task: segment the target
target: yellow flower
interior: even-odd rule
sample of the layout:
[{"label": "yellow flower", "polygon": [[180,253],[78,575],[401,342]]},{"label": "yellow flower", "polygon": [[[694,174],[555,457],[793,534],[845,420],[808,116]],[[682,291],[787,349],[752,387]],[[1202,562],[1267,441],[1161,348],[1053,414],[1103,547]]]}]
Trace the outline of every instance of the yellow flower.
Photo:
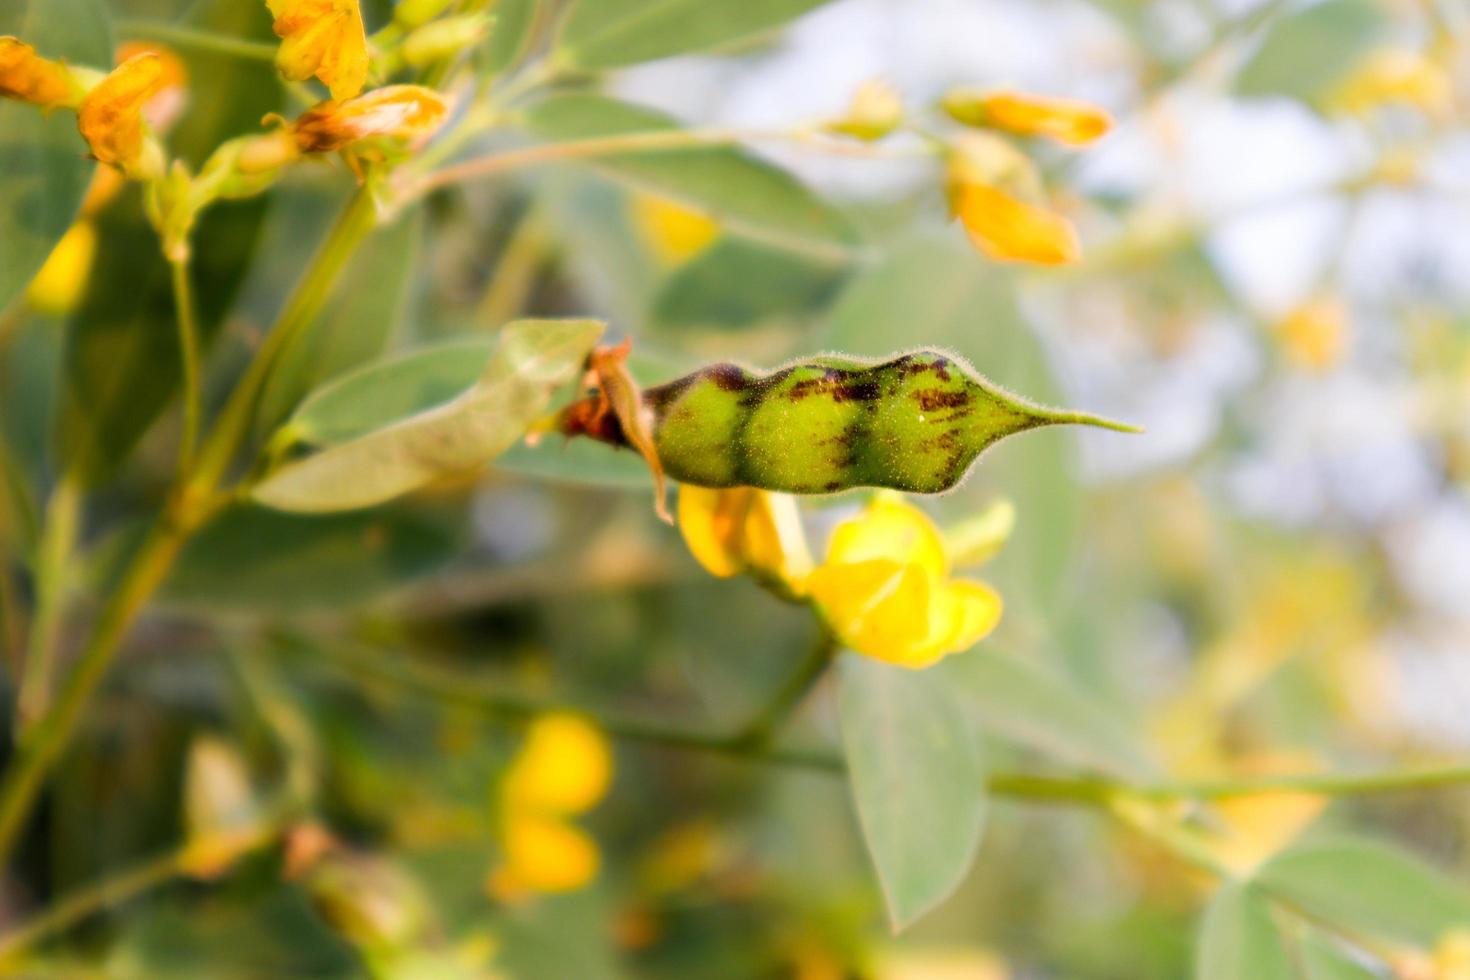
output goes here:
[{"label": "yellow flower", "polygon": [[117,53],[117,62],[122,63],[142,54],[157,54],[161,71],[161,81],[157,91],[144,106],[143,113],[146,121],[156,131],[168,130],[182,113],[187,101],[188,72],[186,64],[176,53],[164,46],[152,43],[130,42],[119,46]]},{"label": "yellow flower", "polygon": [[984,254],[995,260],[1054,265],[1075,262],[1080,256],[1080,247],[1075,229],[1065,218],[1031,202],[1041,197],[1040,180],[1031,162],[1011,145],[996,137],[983,134],[968,134],[955,142],[948,160],[947,190],[952,214],[961,222],[973,244]]},{"label": "yellow flower", "polygon": [[992,128],[1023,136],[1042,136],[1074,146],[1082,146],[1099,139],[1112,128],[1112,118],[1106,111],[1089,103],[1078,100],[1041,96],[1009,91],[981,93],[968,89],[959,89],[946,94],[942,106],[953,119],[971,126]]},{"label": "yellow flower", "polygon": [[635,224],[659,260],[670,267],[681,264],[706,249],[719,235],[719,225],[705,214],[659,196],[639,193],[632,198],[632,216]]},{"label": "yellow flower", "polygon": [[602,860],[596,842],[584,831],[560,819],[533,814],[512,813],[505,820],[501,832],[506,863],[492,872],[487,885],[492,895],[503,900],[517,900],[527,893],[564,893],[582,888],[596,878]]},{"label": "yellow flower", "polygon": [[540,716],[531,725],[524,745],[509,770],[501,789],[505,806],[520,811],[532,811],[543,814],[566,815],[584,812],[598,803],[606,794],[611,781],[612,757],[606,738],[601,731],[581,717],[569,713],[557,712]]},{"label": "yellow flower", "polygon": [[292,125],[290,130],[300,151],[308,153],[325,153],[350,148],[363,141],[381,139],[414,146],[429,138],[443,122],[448,111],[448,104],[439,94],[430,89],[414,85],[396,85],[378,89],[346,101],[326,101],[306,111]]},{"label": "yellow flower", "polygon": [[314,76],[327,86],[334,100],[350,99],[358,95],[366,83],[369,65],[367,39],[358,0],[267,0],[267,5],[274,18],[274,31],[283,41],[277,56],[277,65],[283,77],[295,81],[303,81]]},{"label": "yellow flower", "polygon": [[1002,601],[995,591],[983,583],[949,578],[950,560],[939,532],[922,512],[898,499],[878,497],[861,515],[839,526],[832,536],[826,562],[809,576],[805,588],[833,632],[844,645],[869,657],[912,668],[927,667],[947,655],[970,648],[993,629],[1001,617]]},{"label": "yellow flower", "polygon": [[1454,101],[1453,83],[1444,68],[1428,57],[1416,51],[1392,48],[1378,51],[1368,57],[1337,89],[1328,101],[1334,106],[1348,113],[1363,116],[1386,105],[1397,103],[1413,107],[1430,116],[1444,116],[1452,110]]},{"label": "yellow flower", "polygon": [[1286,358],[1296,365],[1321,372],[1340,362],[1347,343],[1349,328],[1347,307],[1341,300],[1327,295],[1312,299],[1293,310],[1275,325],[1276,338]]},{"label": "yellow flower", "polygon": [[731,577],[747,571],[785,586],[792,594],[799,594],[813,564],[801,526],[796,503],[791,497],[752,488],[717,490],[687,485],[680,487],[678,506],[678,524],[690,551],[704,568],[717,577]]},{"label": "yellow flower", "polygon": [[162,152],[147,139],[144,109],[165,83],[164,65],[157,53],[147,52],[130,57],[87,93],[79,105],[79,128],[98,161],[115,167],[132,179],[147,179],[163,172]]},{"label": "yellow flower", "polygon": [[1436,946],[1434,954],[1435,980],[1470,980],[1470,931],[1462,929],[1455,929],[1442,936]]},{"label": "yellow flower", "polygon": [[63,64],[40,57],[33,47],[12,36],[0,36],[0,97],[15,99],[48,108],[73,105],[78,94],[71,74]]},{"label": "yellow flower", "polygon": [[832,121],[824,127],[827,131],[865,141],[874,141],[882,139],[891,133],[903,122],[904,108],[900,94],[888,83],[880,79],[872,79],[865,82],[858,88],[846,113],[842,118]]},{"label": "yellow flower", "polygon": [[74,310],[84,293],[97,249],[97,232],[91,221],[80,221],[72,226],[59,242],[27,289],[26,297],[30,307],[39,313],[55,317],[64,317]]},{"label": "yellow flower", "polygon": [[1080,257],[1080,244],[1075,230],[1069,221],[1055,213],[1020,200],[995,187],[982,184],[963,184],[952,190],[951,205],[954,215],[959,219],[972,243],[984,254],[993,260],[1055,265],[1076,262]]}]

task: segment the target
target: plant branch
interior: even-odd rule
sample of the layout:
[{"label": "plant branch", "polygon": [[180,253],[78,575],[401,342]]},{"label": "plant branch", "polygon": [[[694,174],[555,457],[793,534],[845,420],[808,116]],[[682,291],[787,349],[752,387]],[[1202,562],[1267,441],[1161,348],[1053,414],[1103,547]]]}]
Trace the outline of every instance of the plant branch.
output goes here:
[{"label": "plant branch", "polygon": [[82,492],[75,474],[65,474],[53,490],[47,506],[35,566],[35,603],[27,642],[25,662],[16,705],[16,733],[23,733],[48,710],[53,682],[55,656],[68,592],[68,570],[76,542],[81,512]]},{"label": "plant branch", "polygon": [[181,483],[191,471],[201,426],[202,404],[202,392],[200,376],[200,342],[196,311],[187,260],[170,260],[180,355],[182,394],[183,428],[180,440],[178,466]]},{"label": "plant branch", "polygon": [[232,56],[249,60],[274,62],[278,47],[271,43],[250,41],[160,21],[145,19],[124,19],[114,25],[119,36],[165,42],[183,48]]},{"label": "plant branch", "polygon": [[[602,712],[588,707],[486,686],[456,672],[376,650],[350,651],[331,644],[310,647],[310,659],[359,680],[391,684],[393,689],[473,709],[493,719],[519,723],[548,710],[573,710],[587,715],[613,737],[671,748],[736,756],[779,766],[840,773],[846,768],[839,754],[823,749],[796,749],[750,743],[747,736],[695,731],[682,725]],[[988,778],[988,789],[993,795],[1032,802],[1110,808],[1121,798],[1146,801],[1211,800],[1283,791],[1307,792],[1338,796],[1470,786],[1470,765],[1358,774],[1309,774],[1241,778],[1208,782],[1131,783],[1101,777],[995,773]]]},{"label": "plant branch", "polygon": [[79,722],[134,621],[163,582],[186,541],[220,505],[219,483],[249,432],[257,402],[274,366],[316,317],[351,254],[375,222],[371,197],[361,189],[348,205],[234,392],[199,456],[194,471],[136,551],[109,598],[76,665],[53,706],[18,745],[15,755],[0,780],[0,866],[7,862],[46,776],[69,744]]},{"label": "plant branch", "polygon": [[768,744],[777,730],[809,692],[828,668],[836,651],[836,639],[823,627],[817,640],[800,663],[773,696],[770,702],[735,737],[735,742],[755,748]]}]

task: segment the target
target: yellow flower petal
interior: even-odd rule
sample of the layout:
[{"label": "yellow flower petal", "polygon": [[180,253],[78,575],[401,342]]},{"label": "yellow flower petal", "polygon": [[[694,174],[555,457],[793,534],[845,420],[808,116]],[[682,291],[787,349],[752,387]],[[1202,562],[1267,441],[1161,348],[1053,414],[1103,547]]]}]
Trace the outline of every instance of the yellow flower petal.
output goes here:
[{"label": "yellow flower petal", "polygon": [[1325,371],[1340,361],[1347,345],[1349,326],[1347,306],[1340,300],[1329,295],[1312,299],[1293,310],[1275,325],[1275,333],[1282,351],[1288,360],[1301,367],[1316,371]]},{"label": "yellow flower petal", "polygon": [[931,612],[931,634],[934,644],[927,652],[935,659],[968,650],[995,629],[1003,613],[1003,603],[999,594],[987,584],[966,580],[954,580],[935,590],[935,597]]},{"label": "yellow flower petal", "polygon": [[283,40],[276,60],[279,70],[286,79],[300,81],[316,76],[328,87],[334,100],[348,99],[358,95],[366,83],[369,65],[369,56],[366,35],[358,0],[268,0],[267,5],[275,18],[274,31]]},{"label": "yellow flower petal", "polygon": [[40,57],[34,48],[14,36],[0,36],[0,97],[11,98],[48,108],[73,104],[76,92],[72,77],[63,64]]},{"label": "yellow flower petal", "polygon": [[817,569],[808,579],[807,588],[830,627],[844,646],[876,659],[906,665],[926,654],[930,630],[931,602],[931,581],[921,567],[885,559],[875,559],[851,564],[827,564]]},{"label": "yellow flower petal", "polygon": [[513,813],[503,824],[503,844],[505,855],[504,877],[497,888],[511,885],[542,893],[561,893],[581,889],[596,877],[601,863],[600,853],[596,843],[586,832],[559,819]]},{"label": "yellow flower petal", "polygon": [[129,42],[119,46],[116,57],[119,64],[139,55],[153,53],[160,59],[161,81],[158,90],[144,107],[144,116],[149,125],[156,131],[166,130],[176,121],[186,105],[189,76],[186,64],[178,54],[165,46],[153,43]]},{"label": "yellow flower petal", "polygon": [[565,713],[553,713],[538,717],[530,727],[525,744],[507,774],[502,790],[505,805],[513,810],[556,815],[582,813],[595,805],[607,794],[612,774],[612,755],[605,736],[595,726],[578,716]]},{"label": "yellow flower petal", "polygon": [[29,285],[26,295],[28,304],[38,313],[61,318],[74,310],[84,293],[97,249],[97,232],[91,221],[82,221],[73,225],[58,243],[39,272]]},{"label": "yellow flower petal", "polygon": [[1069,145],[1081,146],[1099,139],[1112,128],[1112,119],[1105,110],[1084,101],[1005,91],[983,94],[960,90],[945,97],[945,108],[955,119],[971,125],[985,126],[1023,136],[1044,136]]},{"label": "yellow flower petal", "polygon": [[1080,256],[1080,246],[1075,229],[1067,220],[1052,212],[1026,203],[992,186],[972,183],[959,185],[952,189],[952,207],[975,246],[987,256],[998,261],[1013,261],[1052,265],[1076,262]]},{"label": "yellow flower petal", "polygon": [[632,216],[635,224],[659,260],[667,266],[679,265],[705,250],[718,237],[720,230],[719,224],[703,213],[663,197],[640,193],[632,197]]},{"label": "yellow flower petal", "polygon": [[153,159],[147,151],[144,109],[164,83],[164,65],[157,53],[147,52],[129,58],[86,94],[79,106],[79,128],[98,161],[116,167],[126,175],[135,179],[144,179],[162,168],[162,159]]},{"label": "yellow flower petal", "polygon": [[439,94],[430,89],[413,85],[398,85],[381,88],[345,102],[326,101],[306,111],[290,126],[300,151],[310,153],[326,153],[348,148],[361,141],[382,138],[413,145],[428,138],[442,125],[449,107]]},{"label": "yellow flower petal", "polygon": [[879,496],[859,515],[841,524],[833,533],[828,550],[827,564],[849,564],[881,558],[902,564],[915,564],[937,581],[947,576],[948,568],[944,543],[937,528],[923,512],[896,497]]},{"label": "yellow flower petal", "polygon": [[749,488],[716,490],[687,485],[680,487],[677,522],[690,551],[704,568],[717,577],[725,578],[749,571],[775,579],[797,594],[813,565],[795,500],[790,497]]}]

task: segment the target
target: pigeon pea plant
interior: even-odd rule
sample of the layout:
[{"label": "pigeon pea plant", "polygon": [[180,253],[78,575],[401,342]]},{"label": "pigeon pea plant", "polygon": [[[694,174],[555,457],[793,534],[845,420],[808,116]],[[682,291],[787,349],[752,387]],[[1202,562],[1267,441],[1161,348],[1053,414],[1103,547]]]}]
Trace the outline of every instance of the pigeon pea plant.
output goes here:
[{"label": "pigeon pea plant", "polygon": [[[457,338],[387,357],[372,349],[312,374],[305,359],[344,340],[324,336],[336,293],[367,244],[476,187],[571,161],[639,189],[667,223],[712,221],[731,235],[817,262],[859,248],[845,216],[746,145],[783,144],[830,156],[929,160],[938,197],[985,259],[1045,268],[1078,260],[1078,232],[1050,200],[1040,161],[1102,137],[1111,120],[1093,105],[1007,90],[956,89],[922,111],[882,81],[862,85],[844,114],[777,129],[693,128],[597,91],[605,73],[645,61],[750,40],[820,5],[818,0],[701,4],[634,0],[403,0],[369,26],[356,0],[278,0],[232,6],[225,31],[153,21],[110,22],[102,0],[33,0],[0,40],[0,93],[9,101],[0,171],[15,181],[0,280],[0,359],[32,318],[69,319],[67,388],[49,480],[14,447],[0,446],[0,606],[14,706],[14,742],[0,782],[0,855],[18,879],[39,802],[65,756],[86,743],[86,722],[121,652],[155,626],[144,616],[195,546],[244,514],[340,515],[445,494],[514,456],[530,474],[545,473],[564,444],[602,444],[645,466],[666,521],[665,481],[677,482],[677,525],[697,562],[720,579],[744,575],[811,618],[818,639],[758,712],[728,736],[486,695],[495,716],[527,724],[526,740],[495,790],[494,832],[503,857],[486,878],[490,896],[509,905],[586,887],[601,866],[597,842],[574,821],[609,793],[612,737],[846,774],[893,924],[902,928],[949,896],[969,868],[987,795],[1091,806],[1218,879],[1200,934],[1202,977],[1351,976],[1359,957],[1403,964],[1470,923],[1470,897],[1388,847],[1352,841],[1306,844],[1258,861],[1233,860],[1202,806],[1269,791],[1333,794],[1463,781],[1463,769],[1365,776],[1279,776],[1183,785],[1159,781],[1146,754],[1067,683],[1028,662],[973,648],[1002,620],[1002,596],[958,572],[998,553],[1028,502],[1005,502],[943,529],[907,497],[955,489],[989,447],[1006,437],[1060,423],[1138,431],[1088,413],[1040,406],[991,382],[959,355],[923,346],[876,359],[810,352],[776,368],[713,363],[682,372],[648,367],[598,319],[498,318],[493,338]],[[21,957],[118,896],[178,876],[217,880],[251,852],[281,847],[286,869],[375,973],[463,969],[411,881],[330,834],[320,807],[321,745],[308,720],[270,690],[279,682],[249,656],[240,668],[292,762],[273,803],[253,801],[249,775],[228,746],[200,742],[188,758],[188,840],[165,862],[80,894],[0,937],[6,956]],[[329,181],[353,189],[266,331],[242,341],[218,330],[233,293],[220,270],[245,263],[225,233],[301,183]],[[181,104],[217,98],[192,82],[179,52],[273,65],[292,110],[262,112],[260,124],[208,135],[178,130]],[[128,316],[84,327],[147,283],[108,282],[108,254],[143,247],[117,230],[146,226],[164,268],[174,336],[148,338],[143,361],[125,352]],[[959,688],[989,699],[979,725],[1086,765],[1076,777],[988,771]],[[793,747],[778,739],[794,710],[829,671],[838,675],[843,756]],[[813,560],[801,499],[853,492],[866,502],[831,529],[824,561]],[[452,677],[349,655],[354,673],[472,702]],[[1344,896],[1332,877],[1386,883],[1381,895]],[[396,918],[364,911],[365,893],[394,896]],[[85,580],[75,572],[91,541],[107,554]],[[503,281],[513,283],[520,239],[503,249]],[[323,658],[354,643],[347,635],[321,642]],[[152,514],[140,524],[117,517],[126,508]],[[113,28],[133,39],[113,56]],[[525,306],[496,293],[496,311]],[[1300,972],[1308,959],[1340,972]]]}]

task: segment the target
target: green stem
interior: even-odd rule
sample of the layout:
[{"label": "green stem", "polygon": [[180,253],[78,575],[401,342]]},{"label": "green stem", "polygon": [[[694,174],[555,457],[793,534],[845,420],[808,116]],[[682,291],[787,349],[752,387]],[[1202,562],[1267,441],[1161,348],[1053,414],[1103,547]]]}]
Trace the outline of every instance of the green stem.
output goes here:
[{"label": "green stem", "polygon": [[319,312],[353,250],[374,224],[372,201],[365,191],[360,191],[349,204],[235,391],[201,452],[195,470],[170,508],[160,517],[139,548],[105,606],[89,640],[53,707],[31,730],[0,779],[0,866],[6,863],[47,774],[67,747],[85,710],[136,617],[162,583],[186,541],[220,504],[219,484],[248,433],[257,401],[272,369]]},{"label": "green stem", "polygon": [[183,48],[228,55],[250,60],[274,62],[278,46],[265,42],[254,42],[160,21],[144,19],[125,19],[115,23],[116,32],[123,37],[161,41]]},{"label": "green stem", "polygon": [[[393,689],[472,709],[494,719],[520,722],[547,710],[571,710],[583,713],[615,737],[673,748],[743,757],[780,766],[841,773],[845,766],[839,755],[823,749],[793,749],[754,744],[743,736],[693,731],[683,726],[600,712],[587,707],[485,686],[454,672],[375,650],[352,652],[326,643],[311,646],[308,660],[326,664],[357,679],[389,684]],[[1470,766],[1447,767],[1348,775],[1310,774],[1243,778],[1219,781],[1136,784],[1099,777],[1059,777],[1019,773],[993,773],[986,783],[992,795],[1033,802],[1111,808],[1120,800],[1210,800],[1281,791],[1311,792],[1337,796],[1434,789],[1470,785]]]},{"label": "green stem", "polygon": [[613,156],[629,153],[665,152],[704,147],[733,145],[754,141],[786,141],[819,145],[826,152],[867,157],[891,155],[889,151],[863,144],[852,144],[824,137],[818,132],[807,129],[771,129],[749,130],[724,128],[698,130],[672,129],[620,134],[539,145],[482,156],[443,168],[419,179],[405,188],[402,198],[406,203],[450,185],[491,177],[518,168],[558,161]]},{"label": "green stem", "polygon": [[179,446],[178,469],[180,482],[191,472],[201,426],[202,402],[199,331],[187,260],[170,260],[173,294],[175,303],[181,370],[183,425]]},{"label": "green stem", "polygon": [[16,708],[16,732],[23,733],[48,711],[53,681],[55,655],[68,589],[68,567],[76,544],[83,495],[75,474],[67,473],[57,484],[48,503],[35,565],[36,597]]},{"label": "green stem", "polygon": [[830,665],[836,650],[836,639],[824,628],[817,641],[759,714],[755,716],[735,738],[734,742],[754,748],[768,744],[779,727],[810,691]]},{"label": "green stem", "polygon": [[184,493],[186,501],[209,496],[219,486],[236,454],[248,437],[261,397],[273,371],[322,311],[351,256],[376,223],[376,211],[369,191],[360,188],[344,209],[244,375],[226,403],[215,426],[198,455],[198,463]]},{"label": "green stem", "polygon": [[49,937],[67,929],[99,911],[125,901],[171,880],[181,874],[182,850],[159,856],[80,889],[50,906],[47,910],[0,937],[0,966],[7,959]]}]

